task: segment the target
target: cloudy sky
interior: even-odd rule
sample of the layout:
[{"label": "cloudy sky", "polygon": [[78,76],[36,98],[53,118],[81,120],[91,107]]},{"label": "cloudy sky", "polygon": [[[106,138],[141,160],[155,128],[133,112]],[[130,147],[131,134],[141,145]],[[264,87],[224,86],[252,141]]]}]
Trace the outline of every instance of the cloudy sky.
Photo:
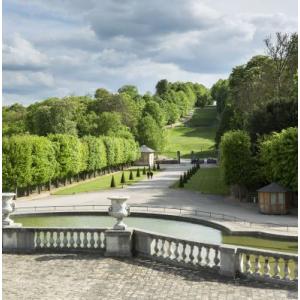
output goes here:
[{"label": "cloudy sky", "polygon": [[61,97],[73,94],[79,95],[94,94],[95,89],[103,87],[113,92],[125,84],[135,84],[141,93],[154,90],[155,83],[161,79],[199,82],[209,86],[220,78],[226,78],[235,65],[244,63],[253,55],[264,52],[263,38],[277,31],[290,32],[297,31],[297,0],[150,0],[3,0],[3,104],[7,105],[16,102],[27,104],[53,96]]}]

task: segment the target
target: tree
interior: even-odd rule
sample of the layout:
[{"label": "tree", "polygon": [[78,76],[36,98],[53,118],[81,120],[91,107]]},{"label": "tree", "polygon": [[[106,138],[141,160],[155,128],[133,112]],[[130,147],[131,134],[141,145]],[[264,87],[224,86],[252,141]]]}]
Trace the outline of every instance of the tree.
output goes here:
[{"label": "tree", "polygon": [[101,100],[109,98],[111,95],[111,93],[105,89],[104,88],[100,88],[96,90],[95,93],[95,98],[99,100]]},{"label": "tree", "polygon": [[138,129],[139,137],[138,135],[139,143],[142,145],[146,145],[154,149],[159,150],[163,149],[164,145],[164,133],[163,129],[159,127],[155,120],[149,115],[148,115],[141,119]]},{"label": "tree", "polygon": [[221,164],[222,170],[224,177],[225,183],[229,185],[237,185],[239,189],[239,197],[241,200],[241,188],[249,186],[252,180],[252,164],[251,153],[250,146],[251,148],[250,137],[245,131],[237,130],[226,132],[222,137],[220,146],[221,156]]},{"label": "tree", "polygon": [[126,85],[122,86],[122,87],[118,89],[118,93],[125,93],[129,95],[132,99],[136,99],[138,96],[139,95],[137,87],[133,85]]},{"label": "tree", "polygon": [[262,164],[261,171],[265,179],[269,182],[275,181],[281,184],[287,188],[289,188],[293,191],[298,191],[298,156],[297,152],[298,140],[298,129],[294,127],[290,127],[281,131],[280,133],[274,133],[271,135],[260,141],[259,150],[259,156],[261,164]]},{"label": "tree", "polygon": [[156,87],[156,94],[159,96],[161,96],[165,94],[166,92],[167,94],[168,88],[168,81],[165,79],[160,80],[158,83],[157,82],[155,89]]},{"label": "tree", "polygon": [[229,96],[229,92],[230,92],[228,84],[228,80],[224,80],[220,79],[212,86],[211,91],[211,96],[214,101],[216,101],[216,108],[218,113],[221,114],[225,108],[226,105],[228,101]]},{"label": "tree", "polygon": [[26,108],[20,104],[16,103],[10,106],[6,106],[2,107],[2,134],[3,136],[7,136],[23,134],[26,132],[25,120],[26,118]]},{"label": "tree", "polygon": [[292,84],[294,75],[297,71],[298,61],[298,34],[296,33],[291,34],[276,32],[276,40],[274,43],[271,36],[265,39],[265,42],[269,56],[272,58],[275,66],[274,79],[276,83],[276,97],[277,99],[283,96],[283,97],[287,95],[289,89]]},{"label": "tree", "polygon": [[132,170],[130,170],[129,180],[133,180],[134,179]]},{"label": "tree", "polygon": [[163,110],[160,107],[158,103],[152,100],[148,101],[147,101],[144,107],[143,112],[143,117],[147,116],[145,115],[150,115],[157,123],[160,127],[163,127],[165,123],[165,118]]},{"label": "tree", "polygon": [[272,102],[261,108],[253,112],[249,120],[248,130],[252,140],[255,143],[258,138],[266,134],[270,134],[272,132],[279,132],[284,129],[289,127],[293,127],[297,126],[298,122],[298,105],[296,101],[283,99],[273,102]]}]

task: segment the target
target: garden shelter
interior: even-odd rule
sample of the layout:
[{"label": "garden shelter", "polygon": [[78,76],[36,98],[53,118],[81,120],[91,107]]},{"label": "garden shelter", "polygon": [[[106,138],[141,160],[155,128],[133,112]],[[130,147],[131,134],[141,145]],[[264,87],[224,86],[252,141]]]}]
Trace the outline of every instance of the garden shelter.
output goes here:
[{"label": "garden shelter", "polygon": [[154,150],[150,148],[145,145],[142,145],[140,148],[141,155],[140,159],[136,162],[136,165],[153,166],[154,166],[154,156],[155,150]]},{"label": "garden shelter", "polygon": [[290,194],[288,190],[280,185],[274,182],[270,184],[257,190],[258,193],[259,207],[260,212],[266,214],[287,214],[289,209],[290,198]]}]

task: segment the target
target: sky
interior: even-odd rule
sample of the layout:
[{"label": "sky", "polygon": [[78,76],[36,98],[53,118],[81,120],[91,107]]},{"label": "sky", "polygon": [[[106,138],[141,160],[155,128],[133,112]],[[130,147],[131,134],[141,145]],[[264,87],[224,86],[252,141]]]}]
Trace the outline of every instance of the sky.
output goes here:
[{"label": "sky", "polygon": [[234,66],[246,63],[253,55],[266,54],[263,40],[268,36],[280,32],[297,32],[297,0],[163,0],[25,0],[3,0],[3,71],[2,75],[3,93],[3,105],[10,105],[16,102],[26,105],[51,97],[63,97],[71,95],[94,95],[96,88],[105,88],[114,93],[123,85],[130,84],[137,86],[140,93],[154,92],[157,81],[164,78],[170,81],[189,81],[201,83],[209,87],[220,78],[227,78]]}]

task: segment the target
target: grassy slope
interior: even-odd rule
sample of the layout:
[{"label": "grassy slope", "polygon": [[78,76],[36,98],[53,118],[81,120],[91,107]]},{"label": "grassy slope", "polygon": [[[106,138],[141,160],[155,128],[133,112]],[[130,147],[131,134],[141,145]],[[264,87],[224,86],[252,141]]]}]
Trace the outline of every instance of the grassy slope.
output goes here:
[{"label": "grassy slope", "polygon": [[[229,190],[228,186],[225,185],[222,179],[220,168],[203,168],[199,170],[198,170],[194,176],[189,180],[187,184],[185,184],[185,188],[196,191],[199,191],[205,194],[210,194],[227,195],[229,194]],[[178,186],[178,183],[176,183],[176,186]]]},{"label": "grassy slope", "polygon": [[201,157],[214,156],[214,141],[216,129],[216,107],[206,107],[202,109],[196,109],[191,120],[184,125],[181,125],[175,128],[167,129],[167,140],[168,138],[167,146],[164,152],[166,156],[170,156],[170,153],[171,152],[175,153],[171,156],[175,156],[176,151],[180,151],[183,158],[184,157],[189,157],[192,150]]},{"label": "grassy slope", "polygon": [[[106,189],[110,189],[112,174],[108,174],[108,175],[101,176],[93,180],[91,180],[87,182],[83,182],[70,187],[67,187],[59,190],[53,193],[55,195],[66,195],[79,193],[83,192],[87,192]],[[125,173],[126,185],[129,185],[139,181],[147,176],[142,174],[142,169],[140,169],[140,173],[141,177],[136,177],[136,170],[133,171],[134,179],[130,181],[129,180],[129,175],[130,171],[127,170],[123,172]],[[116,186],[119,187],[123,187],[120,183],[122,173],[121,171],[113,174],[115,179]]]}]

